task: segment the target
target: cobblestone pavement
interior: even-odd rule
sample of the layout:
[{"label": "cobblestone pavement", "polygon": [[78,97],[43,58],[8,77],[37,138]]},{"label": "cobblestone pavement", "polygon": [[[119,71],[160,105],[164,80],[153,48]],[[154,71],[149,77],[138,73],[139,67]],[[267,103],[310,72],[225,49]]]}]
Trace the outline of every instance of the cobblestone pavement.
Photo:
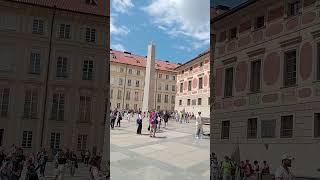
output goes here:
[{"label": "cobblestone pavement", "polygon": [[[148,126],[147,120],[143,121],[142,135],[137,135],[135,118],[132,118],[129,123],[125,118],[121,122],[121,127],[115,127],[115,129],[110,131],[111,137],[110,153],[111,161],[111,180],[126,180],[129,176],[131,180],[142,180],[146,179],[159,180],[205,180],[209,179],[209,154],[210,142],[209,137],[205,137],[202,139],[194,139],[195,129],[195,122],[185,123],[181,124],[171,120],[167,128],[161,128],[161,132],[157,133],[155,138],[149,137],[147,128]],[[209,133],[209,126],[204,126],[204,133]]]}]

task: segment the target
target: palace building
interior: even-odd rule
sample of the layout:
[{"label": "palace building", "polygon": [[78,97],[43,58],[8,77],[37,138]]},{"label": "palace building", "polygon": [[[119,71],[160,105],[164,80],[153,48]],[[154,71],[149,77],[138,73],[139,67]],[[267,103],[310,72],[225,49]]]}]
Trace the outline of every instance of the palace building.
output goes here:
[{"label": "palace building", "polygon": [[83,0],[79,1],[59,0],[50,1],[36,0],[0,0],[0,52],[1,56],[0,67],[0,147],[8,148],[13,144],[20,146],[28,153],[38,151],[41,147],[45,147],[49,150],[64,149],[68,148],[79,152],[82,150],[103,151],[105,123],[104,121],[105,105],[104,97],[108,99],[109,91],[108,81],[109,71],[108,51],[109,47],[109,2],[104,0]]},{"label": "palace building", "polygon": [[210,52],[211,51],[207,50],[191,60],[176,68],[176,71],[178,71],[177,82],[177,89],[175,109],[179,111],[183,111],[193,113],[196,115],[199,112],[201,112],[202,117],[210,118],[210,88],[209,84],[210,66]]},{"label": "palace building", "polygon": [[281,164],[281,157],[285,152],[295,157],[292,166],[292,170],[296,176],[320,178],[319,167],[320,127],[320,0],[251,0],[220,14],[216,14],[211,20],[211,31],[215,37],[212,42],[212,46],[214,69],[215,82],[211,87],[215,89],[214,116],[211,120],[211,134],[212,151],[216,153],[220,159],[227,155],[231,155],[238,145],[241,160],[260,161],[266,160],[270,163],[272,172]]},{"label": "palace building", "polygon": [[[110,93],[111,111],[117,108],[120,109],[134,110],[137,111],[142,110],[144,90],[147,57],[133,54],[129,52],[123,52],[114,50],[110,50],[110,82],[111,86]],[[176,87],[177,77],[177,71],[174,69],[179,65],[168,61],[155,60],[155,75],[154,79],[155,81],[154,85],[155,85],[154,91],[155,106],[157,110],[166,110],[173,111],[175,106]]]}]

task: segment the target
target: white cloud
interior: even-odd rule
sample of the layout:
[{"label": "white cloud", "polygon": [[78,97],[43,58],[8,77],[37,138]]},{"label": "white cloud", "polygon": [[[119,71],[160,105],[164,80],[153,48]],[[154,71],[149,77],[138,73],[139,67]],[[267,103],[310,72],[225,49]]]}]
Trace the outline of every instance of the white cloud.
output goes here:
[{"label": "white cloud", "polygon": [[112,0],[111,4],[113,8],[116,12],[122,13],[126,13],[128,10],[129,9],[135,6],[134,5],[132,2],[132,0]]},{"label": "white cloud", "polygon": [[127,35],[130,31],[127,27],[122,25],[123,26],[119,26],[115,25],[114,19],[115,18],[111,16],[110,21],[110,33],[114,35]]},{"label": "white cloud", "polygon": [[116,44],[111,44],[111,49],[121,51],[125,51],[126,50],[124,46],[122,44],[118,43]]},{"label": "white cloud", "polygon": [[157,27],[165,31],[170,35],[174,37],[179,37],[181,36],[190,38],[195,41],[194,47],[198,47],[201,43],[203,46],[209,44],[210,34],[210,29],[209,25],[210,17],[210,0],[153,0],[147,7],[141,8],[146,12],[152,17],[152,21],[157,25]]}]

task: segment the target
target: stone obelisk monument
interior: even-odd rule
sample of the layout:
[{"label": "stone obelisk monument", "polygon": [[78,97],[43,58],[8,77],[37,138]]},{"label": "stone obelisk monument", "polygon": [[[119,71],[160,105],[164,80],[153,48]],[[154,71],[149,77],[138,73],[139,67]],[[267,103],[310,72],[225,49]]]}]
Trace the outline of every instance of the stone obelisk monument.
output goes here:
[{"label": "stone obelisk monument", "polygon": [[146,72],[145,77],[144,92],[143,101],[142,112],[146,112],[151,111],[155,109],[155,85],[155,46],[152,41],[151,44],[148,45],[148,53],[146,65]]}]

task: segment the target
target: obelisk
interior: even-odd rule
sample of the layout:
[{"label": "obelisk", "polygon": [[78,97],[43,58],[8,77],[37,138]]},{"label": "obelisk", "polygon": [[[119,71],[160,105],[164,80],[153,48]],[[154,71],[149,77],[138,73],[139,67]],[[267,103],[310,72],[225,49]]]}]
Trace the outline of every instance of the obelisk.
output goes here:
[{"label": "obelisk", "polygon": [[155,110],[155,93],[154,95],[155,89],[155,46],[152,41],[151,44],[148,45],[148,52],[146,66],[146,70],[144,88],[144,92],[143,101],[142,112],[146,112],[150,111]]}]

